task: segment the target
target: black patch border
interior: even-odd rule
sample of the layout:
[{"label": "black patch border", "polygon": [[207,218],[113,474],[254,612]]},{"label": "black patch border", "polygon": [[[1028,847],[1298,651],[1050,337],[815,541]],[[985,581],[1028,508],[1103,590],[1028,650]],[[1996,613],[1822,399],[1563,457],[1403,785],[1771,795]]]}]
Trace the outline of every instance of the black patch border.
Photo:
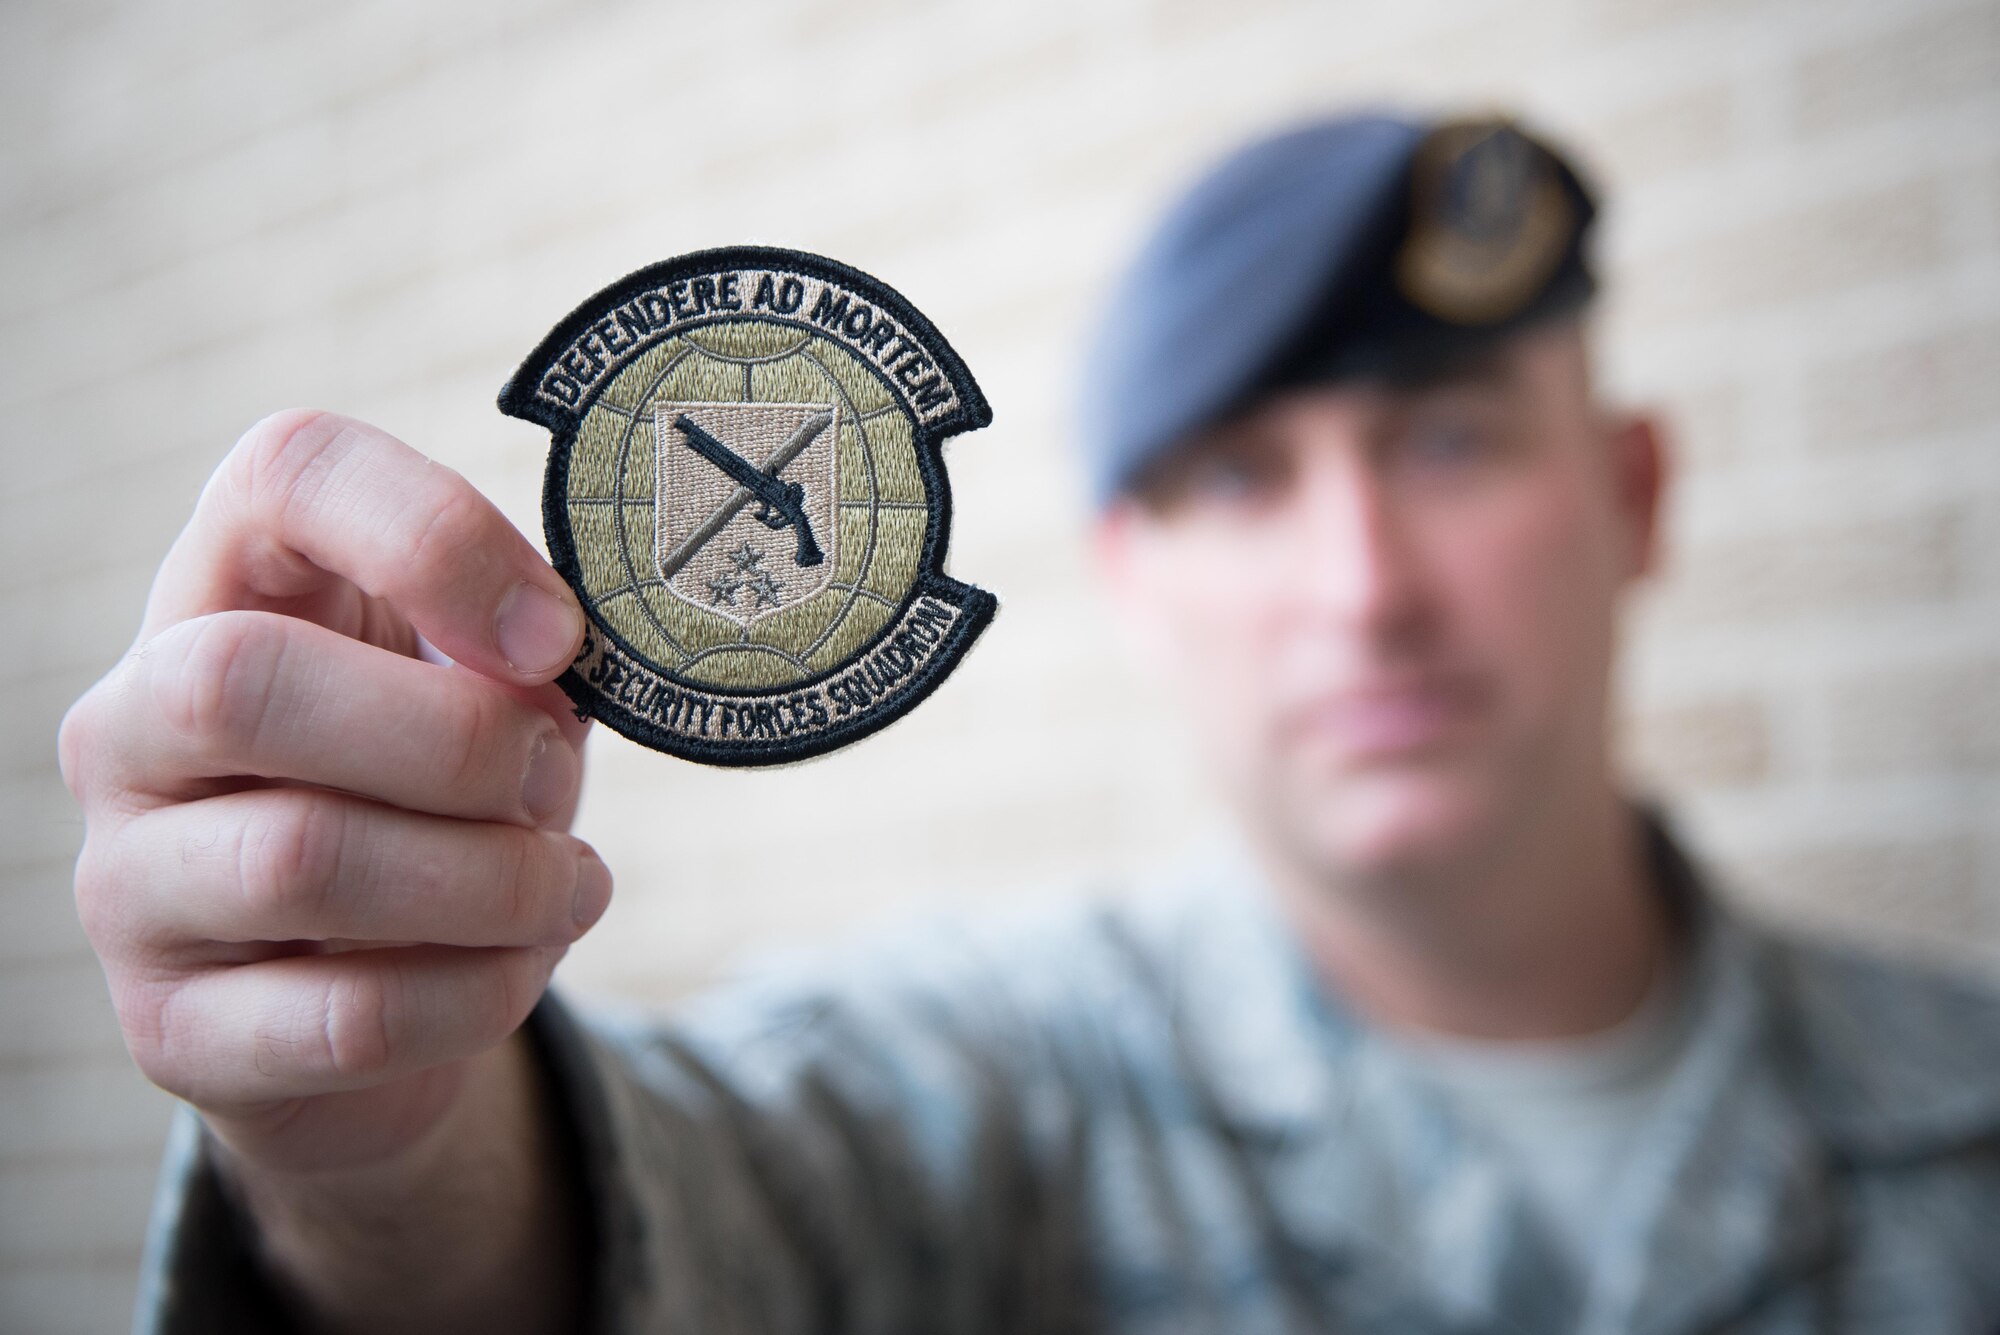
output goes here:
[{"label": "black patch border", "polygon": [[[568,518],[566,480],[577,431],[600,393],[617,378],[611,368],[596,379],[574,407],[557,407],[536,392],[562,352],[612,310],[663,284],[729,269],[787,270],[837,285],[866,298],[916,335],[955,394],[954,410],[928,422],[910,411],[919,470],[930,501],[923,544],[911,588],[879,631],[831,669],[781,688],[731,689],[684,681],[635,651],[586,604],[587,637],[600,636],[617,650],[698,695],[751,700],[773,699],[811,689],[854,667],[892,634],[919,599],[928,598],[954,606],[958,615],[949,633],[911,673],[892,699],[804,737],[724,741],[679,733],[595,689],[571,666],[557,680],[581,718],[596,718],[632,741],[684,759],[722,767],[763,767],[807,760],[861,740],[902,717],[938,688],[998,611],[995,595],[944,574],[953,501],[941,453],[945,439],[991,424],[991,409],[966,364],[931,321],[891,287],[859,269],[817,254],[784,247],[739,245],[693,251],[638,269],[591,295],[554,326],[522,362],[498,394],[500,412],[545,427],[552,435],[542,491],[543,522],[551,563],[583,601],[581,565]],[[787,324],[828,336],[831,332],[807,319],[760,311],[752,317],[731,315],[678,322],[674,334],[744,317]],[[908,399],[891,384],[899,405]]]}]

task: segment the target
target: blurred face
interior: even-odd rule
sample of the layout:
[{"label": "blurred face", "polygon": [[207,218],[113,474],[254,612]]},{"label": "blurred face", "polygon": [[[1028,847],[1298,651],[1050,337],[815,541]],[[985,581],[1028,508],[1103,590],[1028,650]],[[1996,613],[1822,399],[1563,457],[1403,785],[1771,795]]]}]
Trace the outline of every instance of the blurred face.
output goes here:
[{"label": "blurred face", "polygon": [[1369,879],[1464,863],[1527,822],[1581,809],[1608,783],[1606,713],[1616,612],[1623,590],[1650,564],[1660,476],[1659,446],[1648,422],[1613,419],[1594,403],[1581,329],[1568,323],[1520,335],[1462,374],[1414,388],[1362,383],[1289,391],[1187,444],[1101,520],[1099,541],[1114,587],[1174,680],[1213,769],[1258,837],[1314,875]]}]

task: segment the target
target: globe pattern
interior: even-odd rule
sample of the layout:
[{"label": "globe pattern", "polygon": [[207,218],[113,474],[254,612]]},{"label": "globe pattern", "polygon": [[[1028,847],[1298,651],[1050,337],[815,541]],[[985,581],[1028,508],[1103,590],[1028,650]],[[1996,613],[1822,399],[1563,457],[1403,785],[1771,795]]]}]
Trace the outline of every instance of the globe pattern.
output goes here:
[{"label": "globe pattern", "polygon": [[[843,663],[888,625],[917,576],[928,520],[928,501],[909,412],[871,366],[817,331],[777,320],[734,319],[683,332],[644,351],[605,384],[582,419],[569,457],[566,508],[587,605],[597,619],[641,659],[675,679],[711,690],[779,690],[807,681]],[[826,545],[836,565],[825,588],[745,626],[677,593],[661,578],[654,554],[656,483],[654,405],[663,402],[826,404],[837,409],[837,531]]]}]

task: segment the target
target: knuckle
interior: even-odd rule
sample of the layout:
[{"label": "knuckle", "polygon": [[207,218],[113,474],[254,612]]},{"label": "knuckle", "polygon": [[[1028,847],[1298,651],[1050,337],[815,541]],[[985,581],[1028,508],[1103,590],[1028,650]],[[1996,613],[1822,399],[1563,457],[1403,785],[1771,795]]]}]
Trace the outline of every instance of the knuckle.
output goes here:
[{"label": "knuckle", "polygon": [[124,925],[116,874],[109,865],[112,859],[96,836],[87,837],[76,863],[73,885],[73,894],[79,921],[87,938],[100,953],[123,933]]},{"label": "knuckle", "polygon": [[[496,801],[514,807],[519,805],[518,789],[532,743],[521,716],[524,711],[496,689],[480,689],[476,683],[467,683],[472,688],[459,693],[461,707],[440,734],[438,755],[442,775],[451,792],[468,795],[494,791]],[[502,757],[522,756],[521,764],[509,767]]]},{"label": "knuckle", "polygon": [[339,800],[312,794],[286,795],[290,800],[271,801],[241,834],[237,870],[239,890],[252,921],[278,928],[288,935],[310,935],[320,926],[343,875],[349,816]]},{"label": "knuckle", "polygon": [[431,486],[412,507],[412,527],[405,552],[412,567],[450,566],[462,562],[467,554],[477,549],[488,533],[491,517],[487,502],[463,477],[448,468],[434,463],[430,466]]},{"label": "knuckle", "polygon": [[171,1003],[173,995],[172,988],[112,980],[113,1001],[128,1052],[147,1081],[178,1097],[191,1098],[195,1083],[182,1058],[184,1045],[175,1041]]},{"label": "knuckle", "polygon": [[89,815],[96,806],[114,804],[124,795],[118,781],[120,756],[130,749],[135,730],[144,730],[153,720],[153,712],[134,698],[134,689],[149,665],[144,645],[132,650],[69,707],[60,723],[57,739],[57,758],[63,782]]},{"label": "knuckle", "polygon": [[98,723],[102,709],[100,684],[85,693],[66,711],[59,726],[57,741],[58,761],[62,779],[74,797],[81,801],[92,786],[97,758],[102,748],[102,734]]},{"label": "knuckle", "polygon": [[250,500],[286,497],[332,443],[340,438],[348,423],[337,415],[313,409],[288,409],[273,413],[255,423],[240,437],[215,479]]},{"label": "knuckle", "polygon": [[345,1080],[367,1081],[384,1077],[393,1062],[392,1018],[397,989],[392,968],[348,970],[338,974],[322,993],[319,1040],[325,1066],[334,1075]]},{"label": "knuckle", "polygon": [[273,619],[254,612],[229,611],[198,618],[167,631],[177,652],[148,654],[146,660],[158,716],[180,734],[209,750],[234,754],[250,746],[271,706],[286,637]]},{"label": "knuckle", "polygon": [[499,864],[495,875],[499,912],[510,935],[517,939],[541,934],[549,917],[550,888],[549,861],[543,849],[547,837],[527,831],[510,832],[498,842],[496,856]]},{"label": "knuckle", "polygon": [[527,948],[507,952],[494,969],[495,1004],[495,1041],[510,1034],[524,1022],[546,989],[549,977],[561,952],[561,948]]},{"label": "knuckle", "polygon": [[342,415],[318,410],[296,409],[277,412],[253,425],[238,442],[203,494],[200,509],[220,508],[222,512],[248,519],[253,527],[285,534],[297,528],[301,520],[338,502],[340,462],[365,440],[363,425]]}]

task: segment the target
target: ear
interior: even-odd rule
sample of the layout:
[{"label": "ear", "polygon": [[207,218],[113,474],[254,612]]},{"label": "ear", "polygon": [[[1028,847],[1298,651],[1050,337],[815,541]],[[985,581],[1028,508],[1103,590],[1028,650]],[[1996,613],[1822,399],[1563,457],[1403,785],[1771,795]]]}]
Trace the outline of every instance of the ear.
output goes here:
[{"label": "ear", "polygon": [[1627,578],[1634,580],[1656,573],[1661,559],[1661,533],[1666,492],[1672,470],[1663,427],[1651,413],[1630,413],[1614,418],[1610,425],[1609,457],[1612,463],[1616,501],[1630,541]]}]

